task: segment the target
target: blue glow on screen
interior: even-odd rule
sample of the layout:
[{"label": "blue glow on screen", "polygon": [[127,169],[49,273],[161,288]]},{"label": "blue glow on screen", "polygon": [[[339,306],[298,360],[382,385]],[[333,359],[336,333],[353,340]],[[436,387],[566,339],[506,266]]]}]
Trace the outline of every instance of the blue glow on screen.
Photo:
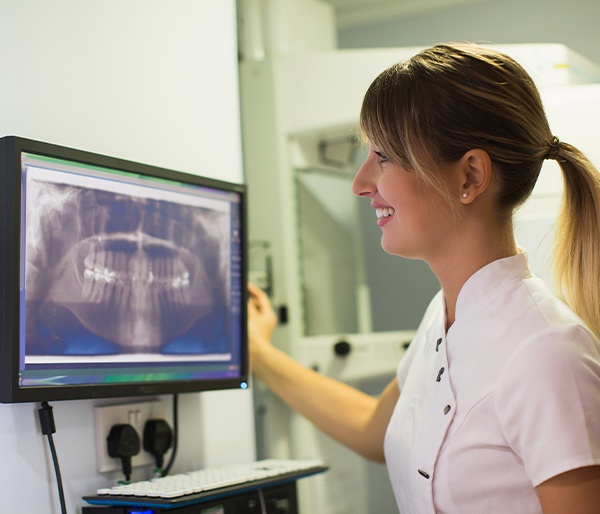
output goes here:
[{"label": "blue glow on screen", "polygon": [[241,369],[240,342],[243,336],[240,327],[242,304],[240,219],[242,215],[239,195],[216,189],[141,176],[64,160],[24,153],[22,165],[24,218],[22,234],[20,333],[20,387],[31,387],[208,380],[238,377]]}]

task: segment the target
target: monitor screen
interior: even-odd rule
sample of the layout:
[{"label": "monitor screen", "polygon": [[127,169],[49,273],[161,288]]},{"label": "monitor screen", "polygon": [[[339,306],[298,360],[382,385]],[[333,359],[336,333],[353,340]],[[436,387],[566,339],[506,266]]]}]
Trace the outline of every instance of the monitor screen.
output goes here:
[{"label": "monitor screen", "polygon": [[4,402],[39,401],[161,394],[242,387],[247,385],[246,316],[246,259],[245,186],[11,136],[0,139],[0,179],[3,185],[0,226],[1,310],[0,400]]}]

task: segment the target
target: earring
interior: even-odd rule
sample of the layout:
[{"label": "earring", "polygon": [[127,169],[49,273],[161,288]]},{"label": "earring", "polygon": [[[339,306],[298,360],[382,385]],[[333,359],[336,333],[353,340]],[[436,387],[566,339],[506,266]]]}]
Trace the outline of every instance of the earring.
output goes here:
[{"label": "earring", "polygon": [[468,196],[468,192],[467,194],[466,192],[462,194],[462,197],[466,199]]}]

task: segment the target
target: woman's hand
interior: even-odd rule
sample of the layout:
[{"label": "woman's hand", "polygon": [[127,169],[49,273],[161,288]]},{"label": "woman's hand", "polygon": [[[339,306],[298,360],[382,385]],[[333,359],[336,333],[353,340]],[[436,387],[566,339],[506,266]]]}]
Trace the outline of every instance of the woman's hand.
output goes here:
[{"label": "woman's hand", "polygon": [[277,317],[266,294],[256,286],[249,284],[248,321],[249,349],[253,374],[291,407],[314,423],[322,430],[365,457],[383,462],[383,444],[386,429],[400,392],[395,378],[378,399],[342,383],[320,374],[298,363],[287,354],[271,344],[271,338],[277,322]]},{"label": "woman's hand", "polygon": [[270,345],[272,336],[277,323],[277,317],[266,294],[259,288],[253,284],[249,283],[248,286],[249,295],[248,306],[248,330],[249,348],[251,360],[258,358],[258,353],[268,345]]}]

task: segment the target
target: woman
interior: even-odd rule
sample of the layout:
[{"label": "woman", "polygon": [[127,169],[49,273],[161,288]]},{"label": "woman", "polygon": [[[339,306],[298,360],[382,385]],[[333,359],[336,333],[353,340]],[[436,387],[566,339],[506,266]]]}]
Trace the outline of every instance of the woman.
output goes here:
[{"label": "woman", "polygon": [[[400,513],[600,513],[600,284],[600,174],[577,149],[552,135],[538,93],[529,75],[508,56],[473,44],[437,45],[381,73],[367,91],[361,111],[361,128],[369,144],[369,154],[354,180],[353,193],[371,200],[382,232],[382,247],[389,253],[427,261],[443,288],[431,303],[393,381],[377,399],[303,368],[269,343],[276,319],[265,295],[251,284],[249,331],[253,371],[286,402],[332,436],[368,458],[386,461]],[[528,269],[526,253],[515,244],[511,216],[531,193],[544,159],[557,159],[564,176],[565,192],[556,232],[555,262],[557,288],[565,301],[557,299]]]}]

